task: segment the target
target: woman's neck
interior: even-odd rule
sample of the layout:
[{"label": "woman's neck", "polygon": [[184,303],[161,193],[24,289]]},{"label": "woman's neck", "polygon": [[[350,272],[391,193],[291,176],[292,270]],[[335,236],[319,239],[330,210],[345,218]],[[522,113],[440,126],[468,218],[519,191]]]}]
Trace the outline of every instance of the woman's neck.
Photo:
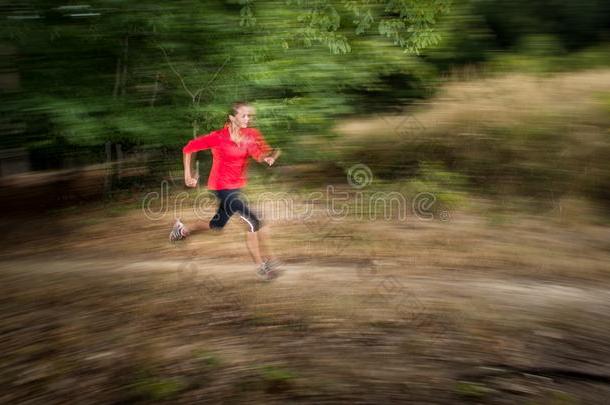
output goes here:
[{"label": "woman's neck", "polygon": [[242,135],[240,129],[242,128],[238,127],[230,126],[229,127],[230,138],[236,143],[239,143],[242,137]]}]

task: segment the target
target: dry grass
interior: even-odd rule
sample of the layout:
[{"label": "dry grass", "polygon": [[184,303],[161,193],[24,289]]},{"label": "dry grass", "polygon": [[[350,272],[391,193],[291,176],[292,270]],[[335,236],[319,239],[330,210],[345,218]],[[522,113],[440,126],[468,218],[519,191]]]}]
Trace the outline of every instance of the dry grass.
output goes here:
[{"label": "dry grass", "polygon": [[351,145],[359,140],[370,142],[404,141],[403,136],[431,135],[437,133],[453,133],[456,137],[455,129],[469,123],[476,127],[500,125],[507,126],[530,122],[542,116],[558,117],[568,120],[576,117],[581,122],[592,116],[599,117],[607,113],[607,107],[599,97],[610,92],[610,70],[595,70],[590,72],[564,73],[546,77],[518,74],[514,74],[493,78],[448,82],[434,99],[408,109],[402,114],[395,116],[380,116],[374,119],[352,120],[338,124],[335,130],[344,135],[343,142]]}]

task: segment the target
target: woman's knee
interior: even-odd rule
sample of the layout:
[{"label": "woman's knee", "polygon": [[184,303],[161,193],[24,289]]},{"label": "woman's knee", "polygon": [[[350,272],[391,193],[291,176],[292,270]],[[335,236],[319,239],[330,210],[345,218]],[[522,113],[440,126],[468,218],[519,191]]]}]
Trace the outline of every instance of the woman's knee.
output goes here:
[{"label": "woman's knee", "polygon": [[208,225],[210,230],[214,231],[218,231],[218,232],[223,230],[227,222],[223,219],[225,218],[220,218],[214,217],[209,221]]},{"label": "woman's knee", "polygon": [[244,220],[248,227],[248,231],[251,232],[257,232],[264,226],[263,222],[253,215],[249,216],[240,215],[240,217]]}]

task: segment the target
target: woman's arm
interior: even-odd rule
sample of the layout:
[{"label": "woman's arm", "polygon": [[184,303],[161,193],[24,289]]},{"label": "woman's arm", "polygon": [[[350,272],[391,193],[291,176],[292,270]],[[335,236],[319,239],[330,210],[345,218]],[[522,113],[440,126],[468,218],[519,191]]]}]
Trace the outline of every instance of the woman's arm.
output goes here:
[{"label": "woman's arm", "polygon": [[251,131],[253,137],[253,141],[250,145],[248,151],[250,155],[255,160],[260,163],[265,162],[270,166],[274,163],[281,153],[280,149],[272,150],[266,142],[260,131],[252,127]]},{"label": "woman's arm", "polygon": [[185,182],[186,187],[196,187],[198,182],[198,174],[193,177],[191,164],[192,158],[193,153],[187,153],[183,153],[184,176]]},{"label": "woman's arm", "polygon": [[210,134],[198,137],[188,142],[183,148],[183,156],[184,176],[186,187],[196,187],[198,182],[198,172],[193,176],[192,169],[192,155],[198,151],[211,148],[218,144],[218,136],[214,133],[210,133]]}]

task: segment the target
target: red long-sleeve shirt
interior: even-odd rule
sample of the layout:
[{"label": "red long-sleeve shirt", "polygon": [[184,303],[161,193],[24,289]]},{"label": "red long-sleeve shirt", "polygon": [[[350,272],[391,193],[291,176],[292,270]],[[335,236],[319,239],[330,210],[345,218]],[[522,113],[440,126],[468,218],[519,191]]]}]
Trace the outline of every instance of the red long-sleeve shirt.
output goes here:
[{"label": "red long-sleeve shirt", "polygon": [[208,179],[207,186],[210,190],[232,189],[244,187],[247,182],[247,175],[248,155],[259,161],[269,153],[271,149],[265,141],[261,133],[255,128],[242,128],[241,132],[244,137],[238,146],[230,138],[229,127],[224,128],[193,139],[183,147],[183,153],[191,153],[206,149],[212,149],[213,163]]}]

